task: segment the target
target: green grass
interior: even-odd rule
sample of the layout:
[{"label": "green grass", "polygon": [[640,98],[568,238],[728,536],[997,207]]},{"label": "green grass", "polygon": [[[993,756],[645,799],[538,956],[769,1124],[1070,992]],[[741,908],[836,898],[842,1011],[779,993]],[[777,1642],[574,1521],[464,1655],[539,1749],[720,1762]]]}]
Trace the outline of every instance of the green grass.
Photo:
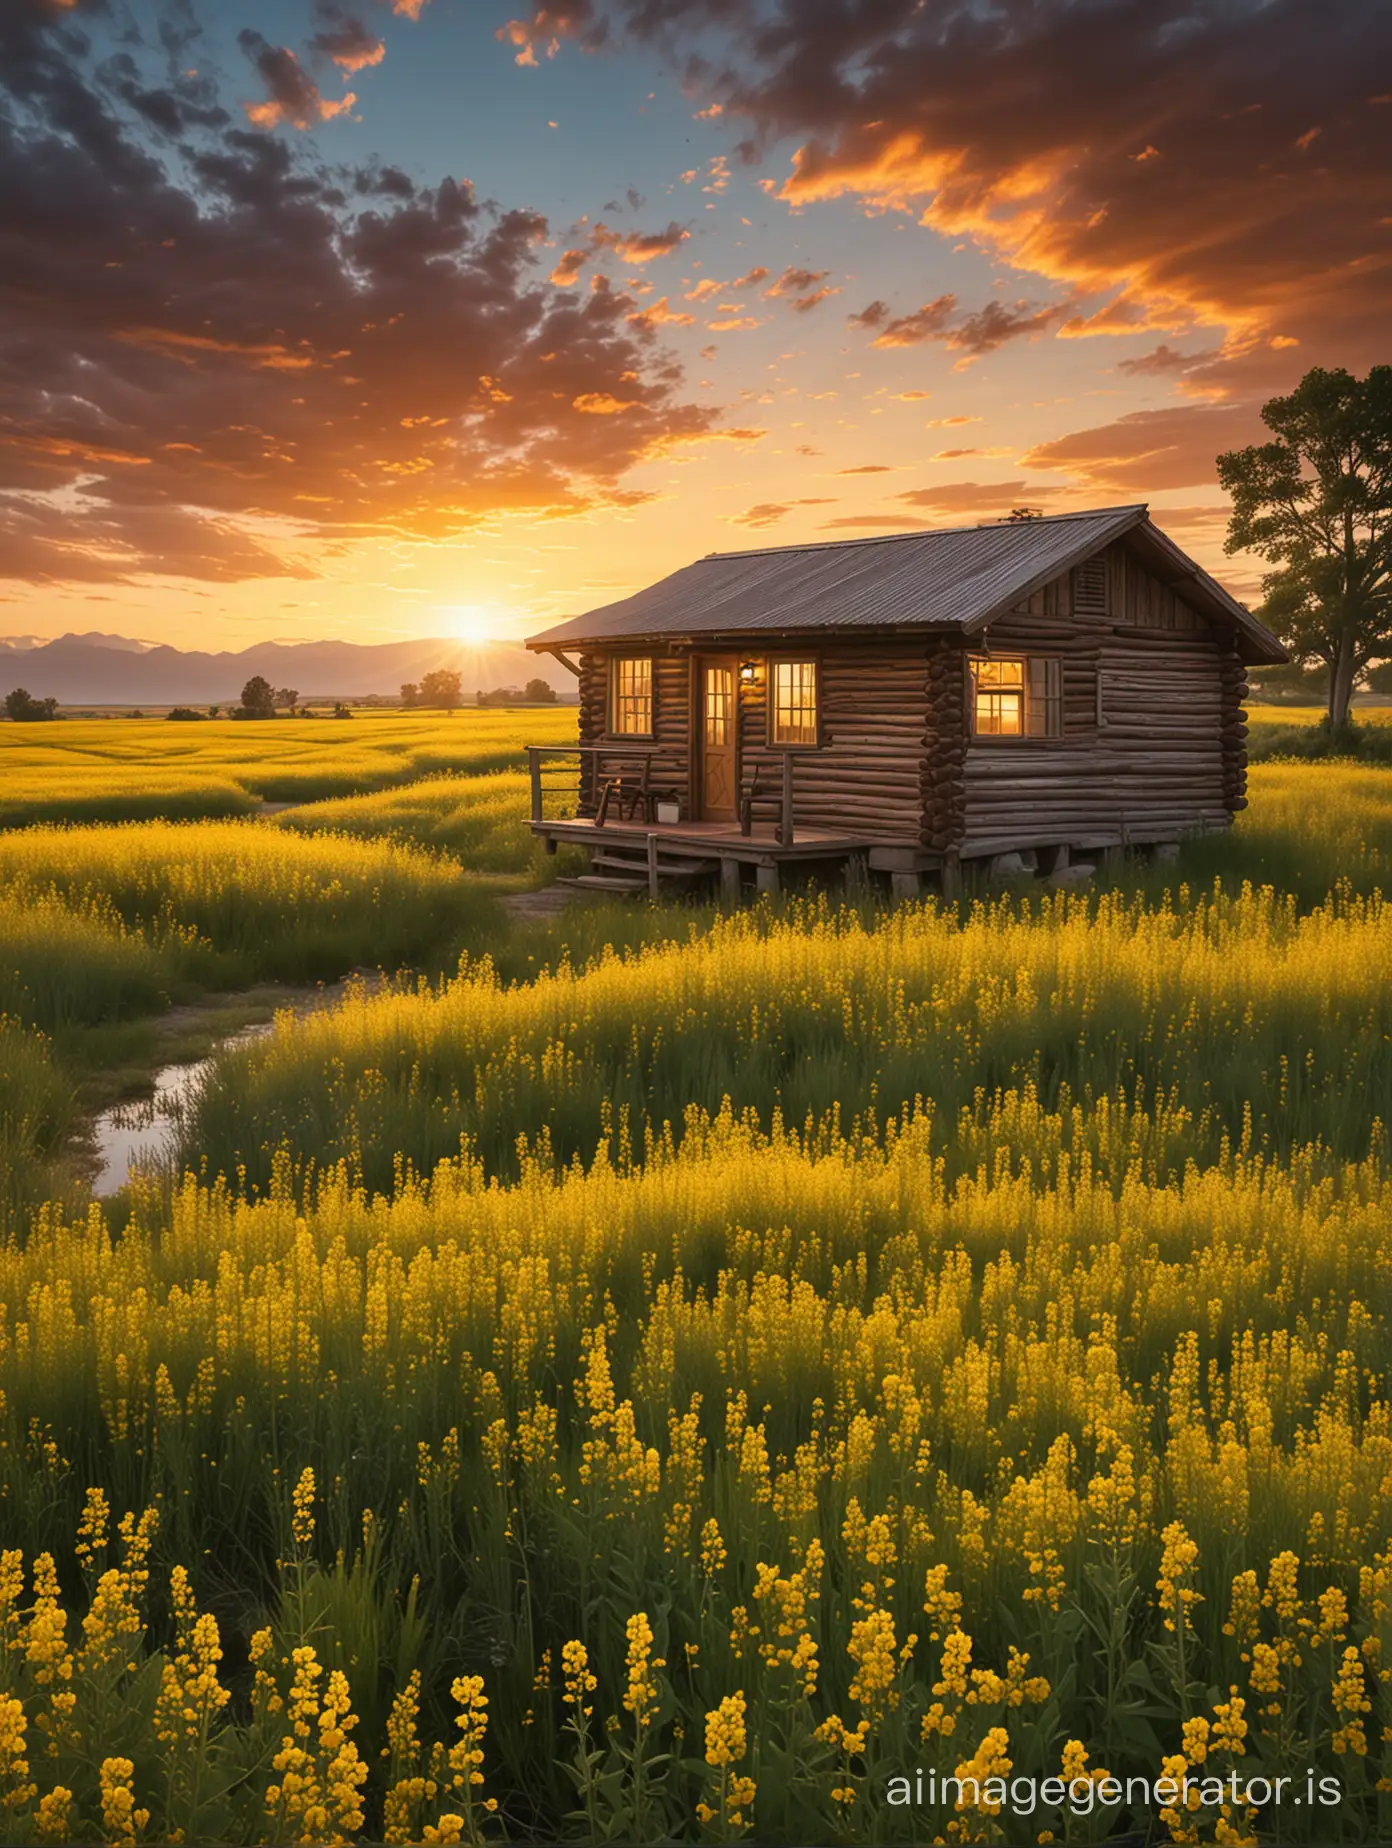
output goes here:
[{"label": "green grass", "polygon": [[554,877],[559,870],[578,869],[579,855],[548,856],[529,830],[530,798],[528,776],[515,770],[433,776],[370,795],[316,803],[279,817],[281,825],[300,833],[326,829],[364,839],[395,838],[446,851],[474,871],[511,876]]},{"label": "green grass", "polygon": [[76,1120],[76,1095],[72,1083],[54,1061],[48,1039],[0,1010],[0,1244],[8,1236],[23,1235],[41,1201],[70,1199],[75,1191],[66,1185],[61,1173],[62,1159]]},{"label": "green grass", "polygon": [[37,828],[0,835],[0,885],[20,900],[55,891],[77,908],[101,907],[160,947],[184,979],[226,987],[268,980],[300,983],[337,975],[352,967],[448,966],[462,948],[477,941],[493,915],[489,891],[454,861],[395,842],[285,833],[254,822],[128,824],[112,828]]}]

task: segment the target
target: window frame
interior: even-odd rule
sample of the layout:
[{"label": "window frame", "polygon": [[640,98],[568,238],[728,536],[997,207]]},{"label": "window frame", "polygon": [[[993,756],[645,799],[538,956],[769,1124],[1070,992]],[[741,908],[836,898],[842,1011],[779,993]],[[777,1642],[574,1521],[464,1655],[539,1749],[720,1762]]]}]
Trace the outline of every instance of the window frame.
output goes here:
[{"label": "window frame", "polygon": [[[767,657],[765,664],[765,724],[767,748],[780,751],[815,751],[823,746],[824,671],[821,654],[809,652],[785,652]],[[777,671],[780,666],[810,666],[813,674],[813,738],[779,739],[775,736],[777,721]]]},{"label": "window frame", "polygon": [[[970,742],[1010,748],[1017,745],[1061,742],[1064,737],[1064,716],[1062,656],[1029,650],[969,651],[966,661],[966,689],[968,732]],[[1002,664],[1008,662],[1021,664],[1021,726],[1019,732],[987,731],[979,729],[977,719],[979,693],[976,670],[979,664]],[[1032,721],[1038,712],[1042,698],[1045,729],[1032,729]],[[1036,690],[1036,669],[1047,687],[1042,697]],[[1047,729],[1051,707],[1057,723],[1053,729]],[[1057,689],[1050,693],[1047,688],[1051,679]]]},{"label": "window frame", "polygon": [[[609,656],[606,723],[610,740],[651,739],[656,736],[656,701],[657,681],[654,656],[650,654],[617,654]],[[629,665],[645,664],[647,669],[647,706],[648,726],[646,730],[622,728],[619,723],[623,695],[620,689],[622,668]],[[642,696],[628,695],[630,699]]]}]

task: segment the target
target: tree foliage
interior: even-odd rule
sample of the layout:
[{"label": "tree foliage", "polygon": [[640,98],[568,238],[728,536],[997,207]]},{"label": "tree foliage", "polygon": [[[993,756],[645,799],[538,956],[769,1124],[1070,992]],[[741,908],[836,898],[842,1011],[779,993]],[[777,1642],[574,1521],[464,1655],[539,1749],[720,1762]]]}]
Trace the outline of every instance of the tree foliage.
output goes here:
[{"label": "tree foliage", "polygon": [[1377,366],[1361,381],[1344,369],[1311,369],[1291,394],[1268,401],[1261,413],[1273,440],[1217,457],[1218,479],[1234,500],[1225,550],[1253,550],[1276,567],[1265,576],[1262,614],[1301,663],[1322,662],[1328,671],[1328,719],[1332,730],[1346,726],[1354,682],[1370,662],[1392,651],[1392,366]]},{"label": "tree foliage", "polygon": [[38,722],[55,720],[58,716],[56,697],[37,699],[22,687],[17,687],[6,695],[4,703],[7,716],[14,722]]},{"label": "tree foliage", "polygon": [[257,718],[272,718],[275,712],[275,692],[264,676],[257,675],[249,679],[242,690],[240,711],[242,716]]},{"label": "tree foliage", "polygon": [[419,705],[455,710],[462,702],[462,686],[460,673],[452,670],[434,669],[422,676],[419,689]]}]

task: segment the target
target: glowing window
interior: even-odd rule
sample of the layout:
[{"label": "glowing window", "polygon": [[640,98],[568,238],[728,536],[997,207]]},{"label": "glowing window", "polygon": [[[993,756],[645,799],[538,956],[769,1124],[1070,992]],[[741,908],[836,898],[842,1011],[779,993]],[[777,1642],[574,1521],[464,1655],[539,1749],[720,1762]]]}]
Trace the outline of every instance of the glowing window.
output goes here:
[{"label": "glowing window", "polygon": [[977,736],[1014,737],[1061,737],[1063,730],[1062,666],[1058,658],[1042,657],[972,658],[972,729]]},{"label": "glowing window", "polygon": [[611,713],[611,731],[618,735],[651,736],[653,729],[653,664],[651,658],[625,658],[614,661],[612,669]]},{"label": "glowing window", "polygon": [[978,735],[1019,737],[1025,735],[1025,662],[1019,658],[974,659],[971,664],[973,683],[973,727]]},{"label": "glowing window", "polygon": [[816,745],[818,741],[817,684],[816,663],[811,661],[781,661],[771,664],[772,723],[772,743],[788,745]]}]

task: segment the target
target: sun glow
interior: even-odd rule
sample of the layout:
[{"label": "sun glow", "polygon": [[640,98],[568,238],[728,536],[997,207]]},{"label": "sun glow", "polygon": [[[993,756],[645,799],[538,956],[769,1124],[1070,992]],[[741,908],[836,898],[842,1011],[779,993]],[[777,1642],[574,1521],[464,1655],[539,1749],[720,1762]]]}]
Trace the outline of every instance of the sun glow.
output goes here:
[{"label": "sun glow", "polygon": [[470,648],[485,648],[499,639],[501,626],[499,612],[490,605],[459,605],[448,609],[447,614],[451,634],[463,645]]}]

